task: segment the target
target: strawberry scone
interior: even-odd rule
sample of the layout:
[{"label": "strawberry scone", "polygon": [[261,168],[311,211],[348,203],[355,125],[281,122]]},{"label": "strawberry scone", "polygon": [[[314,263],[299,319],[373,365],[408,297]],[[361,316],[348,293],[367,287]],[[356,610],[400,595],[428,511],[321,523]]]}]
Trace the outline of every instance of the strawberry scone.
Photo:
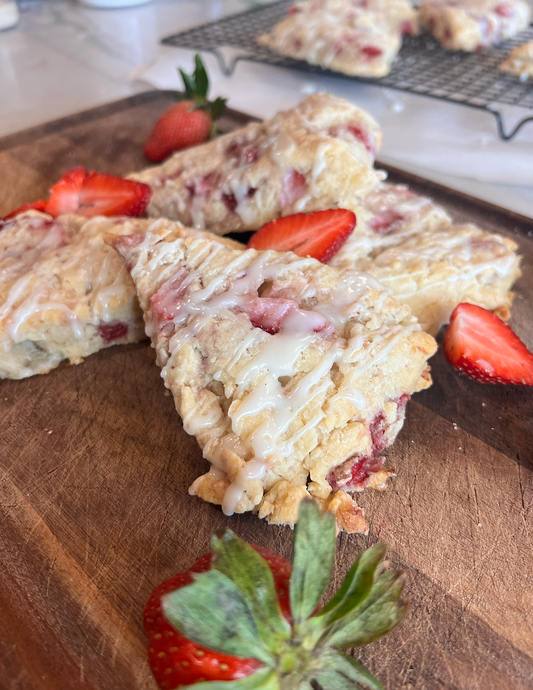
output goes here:
[{"label": "strawberry scone", "polygon": [[387,183],[380,183],[364,200],[365,210],[372,215],[366,222],[358,222],[355,230],[330,263],[338,269],[343,267],[352,268],[355,259],[367,257],[371,253],[397,243],[413,234],[431,231],[443,224],[451,224],[451,219],[444,209],[434,204],[431,199],[414,194],[407,186]]},{"label": "strawberry scone", "polygon": [[176,219],[187,225],[221,234],[233,231],[253,230],[281,215],[326,208],[345,208],[353,210],[363,218],[361,201],[378,183],[379,177],[373,166],[374,155],[381,145],[382,135],[375,121],[363,111],[344,100],[327,95],[313,95],[293,109],[277,114],[273,119],[260,123],[254,123],[202,145],[176,153],[162,165],[134,174],[129,178],[149,184],[154,192],[148,207],[149,216]]},{"label": "strawberry scone", "polygon": [[531,8],[526,0],[424,0],[420,7],[419,22],[430,31],[445,49],[450,50],[472,52],[484,49],[501,41],[512,37],[528,27],[531,17]]},{"label": "strawberry scone", "polygon": [[368,487],[382,488],[391,470],[384,470],[381,452],[394,440],[403,423],[405,405],[412,393],[431,385],[426,361],[436,350],[434,339],[422,332],[407,308],[388,295],[374,278],[354,271],[342,277],[337,271],[311,258],[301,258],[292,253],[235,249],[203,238],[184,238],[167,226],[142,234],[107,238],[124,259],[130,270],[166,386],[172,391],[185,431],[195,436],[212,468],[194,482],[189,492],[221,506],[226,514],[253,510],[272,523],[295,524],[299,501],[308,494],[336,515],[338,527],[350,532],[366,531],[363,514],[349,493]]},{"label": "strawberry scone", "polygon": [[[290,6],[286,17],[267,34],[258,37],[258,43],[277,53],[352,76],[381,77],[388,74],[401,46],[401,26],[404,21],[402,13],[371,12],[360,3],[341,1],[318,2],[310,0]],[[414,26],[412,9],[408,6],[408,17],[404,26]]]},{"label": "strawberry scone", "polygon": [[[81,216],[65,215],[55,219],[44,213],[29,210],[0,225],[0,378],[23,378],[36,374],[46,373],[66,359],[75,365],[94,352],[112,345],[139,341],[145,337],[142,316],[131,279],[120,258],[102,239],[105,233],[129,234],[144,231],[153,225],[169,224],[165,221],[99,217],[89,220]],[[196,231],[180,228],[180,232],[189,234]]]},{"label": "strawberry scone", "polygon": [[521,80],[525,80],[533,76],[533,41],[530,41],[514,48],[503,62],[499,66],[499,70],[518,76]]},{"label": "strawberry scone", "polygon": [[448,321],[455,306],[462,302],[470,302],[496,312],[503,318],[508,318],[512,295],[510,288],[520,273],[516,244],[510,239],[484,231],[472,225],[452,225],[446,213],[427,198],[417,196],[403,186],[383,184],[367,198],[367,208],[375,214],[373,219],[357,228],[330,263],[341,271],[355,269],[368,272],[392,292],[397,300],[408,305],[424,331],[434,335]]},{"label": "strawberry scone", "polygon": [[331,11],[327,7],[314,9],[310,6],[296,5],[288,16],[273,29],[271,33],[259,37],[258,42],[276,53],[351,76],[374,77],[381,77],[388,74],[401,46],[401,34],[391,30],[382,16],[363,11],[352,11],[348,17]]}]

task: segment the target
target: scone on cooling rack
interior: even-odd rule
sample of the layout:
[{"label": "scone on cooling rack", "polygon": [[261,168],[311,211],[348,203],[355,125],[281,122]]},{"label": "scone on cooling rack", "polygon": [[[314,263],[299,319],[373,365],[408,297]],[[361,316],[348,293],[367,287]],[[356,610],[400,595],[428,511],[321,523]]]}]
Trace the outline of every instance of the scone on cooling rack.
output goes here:
[{"label": "scone on cooling rack", "polygon": [[499,66],[499,70],[518,76],[521,80],[525,80],[533,76],[533,41],[529,41],[512,49],[506,58]]},{"label": "scone on cooling rack", "polygon": [[450,50],[472,52],[480,50],[512,37],[527,28],[531,19],[531,8],[527,0],[424,0],[420,7],[419,22],[430,31],[445,49]]},{"label": "scone on cooling rack", "polygon": [[428,199],[415,195],[403,186],[384,184],[367,197],[367,208],[375,214],[373,220],[359,227],[329,263],[341,271],[357,269],[369,273],[391,290],[397,300],[408,305],[424,331],[435,335],[443,324],[447,323],[455,306],[461,302],[470,302],[496,312],[503,318],[508,318],[512,295],[510,288],[520,274],[516,243],[506,237],[486,232],[470,224],[451,224],[447,214]]},{"label": "scone on cooling rack", "polygon": [[213,240],[184,238],[167,226],[147,233],[108,237],[130,270],[166,386],[172,391],[185,431],[195,436],[212,468],[195,481],[189,492],[221,506],[226,514],[255,510],[271,523],[294,524],[300,499],[309,495],[336,514],[339,527],[350,532],[366,531],[363,513],[347,492],[361,491],[365,486],[382,488],[390,471],[383,469],[380,452],[394,440],[403,423],[405,405],[411,394],[430,385],[426,360],[435,352],[436,342],[421,330],[407,308],[385,293],[373,278],[354,272],[342,278],[337,271],[315,260],[285,253],[234,250]]},{"label": "scone on cooling rack", "polygon": [[382,0],[373,0],[366,2],[355,0],[308,0],[291,6],[286,17],[268,33],[259,37],[258,43],[277,53],[352,76],[381,77],[388,74],[401,46],[402,33],[417,33],[416,13],[406,0],[396,0],[388,5]]},{"label": "scone on cooling rack", "polygon": [[380,147],[382,138],[380,130],[372,118],[363,111],[344,100],[327,95],[313,95],[296,107],[262,123],[254,123],[202,145],[176,153],[163,164],[129,176],[152,186],[153,195],[147,210],[150,216],[176,219],[187,225],[223,234],[233,231],[252,230],[279,216],[301,211],[339,207],[351,209],[362,216],[361,199],[378,184],[379,178],[373,167],[374,154]]},{"label": "scone on cooling rack", "polygon": [[[154,221],[135,219],[99,217],[89,220],[80,216],[66,215],[56,218],[30,210],[0,225],[0,378],[19,379],[48,372],[65,359],[76,365],[86,356],[112,345],[139,341],[145,337],[142,316],[131,279],[120,258],[102,239],[105,233],[129,234],[144,231],[153,225]],[[189,234],[195,231],[182,228],[181,232]],[[169,223],[161,220],[156,225]]]}]

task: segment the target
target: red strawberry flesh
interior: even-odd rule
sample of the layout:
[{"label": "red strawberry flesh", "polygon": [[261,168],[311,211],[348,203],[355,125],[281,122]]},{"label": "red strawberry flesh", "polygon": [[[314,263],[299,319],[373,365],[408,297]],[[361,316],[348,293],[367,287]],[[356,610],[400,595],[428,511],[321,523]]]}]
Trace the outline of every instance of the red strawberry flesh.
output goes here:
[{"label": "red strawberry flesh", "polygon": [[85,176],[85,170],[81,165],[65,172],[61,179],[50,189],[50,198],[47,204],[47,212],[54,217],[64,214],[77,212],[79,207],[81,190]]},{"label": "red strawberry flesh", "polygon": [[108,343],[126,336],[128,332],[128,325],[123,322],[117,320],[107,323],[100,323],[97,327],[97,331],[106,343]]},{"label": "red strawberry flesh", "polygon": [[288,216],[267,223],[254,234],[247,245],[258,250],[272,249],[280,252],[291,251],[302,257],[311,257],[326,263],[340,248],[354,229],[356,222],[355,214],[351,211],[343,209],[334,209],[323,211],[318,211],[306,214],[302,213]]},{"label": "red strawberry flesh", "polygon": [[145,184],[104,173],[99,173],[92,171],[86,172],[84,168],[80,166],[66,172],[56,185],[52,186],[50,199],[46,206],[46,211],[54,217],[67,213],[75,213],[89,218],[101,215],[108,216],[123,215],[137,217],[144,213],[152,194],[150,187]]},{"label": "red strawberry flesh", "polygon": [[[234,680],[248,676],[260,667],[262,663],[254,659],[238,658],[210,650],[190,641],[172,626],[164,616],[161,605],[161,599],[166,594],[193,582],[193,574],[207,571],[211,569],[212,554],[207,554],[201,558],[187,571],[173,577],[159,585],[152,593],[144,611],[144,627],[148,640],[148,651],[150,667],[161,690],[173,690],[179,686],[204,681],[221,681]],[[274,552],[260,547],[252,547],[266,560],[272,571],[282,613],[288,621],[292,620],[290,611],[289,594],[289,584],[292,567],[286,560]]]},{"label": "red strawberry flesh", "polygon": [[39,201],[24,204],[4,217],[4,220],[8,220],[15,217],[19,214],[29,210],[34,210],[42,212],[46,212],[47,206],[47,202],[44,200],[37,200]]},{"label": "red strawberry flesh", "polygon": [[461,303],[454,310],[444,338],[444,350],[447,359],[454,367],[474,380],[485,383],[503,383],[533,386],[533,355],[508,325],[489,311],[481,307],[466,303]]}]

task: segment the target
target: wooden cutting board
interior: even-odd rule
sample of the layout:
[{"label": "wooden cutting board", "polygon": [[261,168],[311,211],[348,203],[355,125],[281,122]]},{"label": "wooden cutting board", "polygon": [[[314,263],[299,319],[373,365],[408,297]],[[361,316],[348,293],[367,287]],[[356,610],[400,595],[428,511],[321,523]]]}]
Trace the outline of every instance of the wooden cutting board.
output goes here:
[{"label": "wooden cutting board", "polygon": [[[185,434],[160,378],[152,350],[147,343],[114,347],[88,358],[85,363],[26,380],[0,382],[1,439],[0,444],[0,690],[156,690],[147,663],[141,621],[143,607],[153,586],[192,563],[207,549],[211,532],[227,525],[244,538],[291,556],[292,531],[288,528],[271,527],[251,514],[226,518],[218,508],[188,496],[187,487],[206,465],[194,440]],[[334,581],[336,585],[360,550],[379,539],[390,545],[390,562],[407,570],[411,608],[405,623],[384,639],[362,650],[360,656],[390,690],[401,688],[507,689],[533,688],[533,598],[531,509],[533,502],[533,389],[476,384],[454,373],[439,352],[432,361],[434,386],[409,403],[405,426],[387,457],[399,473],[387,492],[368,491],[359,497],[371,526],[369,536],[340,535]],[[118,175],[145,166],[141,148],[155,119],[171,101],[169,94],[144,94],[0,140],[0,216],[25,202],[41,197],[66,168],[79,164]],[[396,171],[391,179],[408,182],[417,191],[432,195],[459,220],[474,220],[488,229],[506,232],[518,241],[523,258],[523,275],[516,287],[512,325],[533,350],[533,222]],[[244,119],[233,114],[224,124],[233,127]]]}]

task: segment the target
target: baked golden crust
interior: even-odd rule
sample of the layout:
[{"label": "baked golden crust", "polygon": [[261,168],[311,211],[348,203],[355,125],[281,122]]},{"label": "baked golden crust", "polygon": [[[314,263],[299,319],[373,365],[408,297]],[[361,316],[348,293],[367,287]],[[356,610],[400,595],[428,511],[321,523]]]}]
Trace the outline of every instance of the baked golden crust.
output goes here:
[{"label": "baked golden crust", "polygon": [[344,100],[326,95],[314,95],[303,101],[297,108],[277,114],[274,118],[263,123],[254,123],[203,145],[176,153],[162,165],[129,176],[152,186],[153,194],[148,210],[149,215],[179,220],[186,225],[209,230],[222,235],[231,231],[252,230],[277,217],[297,212],[339,207],[351,209],[362,216],[361,200],[378,184],[378,177],[372,166],[374,153],[381,145],[381,132],[372,118],[363,111]]},{"label": "baked golden crust", "polygon": [[212,469],[194,482],[190,492],[219,505],[228,513],[254,510],[273,523],[294,524],[300,499],[310,494],[339,516],[339,525],[346,529],[366,529],[363,518],[353,499],[341,498],[331,504],[333,491],[360,491],[367,485],[382,486],[387,474],[378,455],[392,442],[402,425],[405,403],[413,391],[428,385],[427,360],[437,348],[433,338],[422,332],[409,313],[368,276],[354,272],[343,277],[331,267],[292,254],[234,250],[212,241],[179,237],[168,227],[153,232],[109,239],[126,261],[133,279],[166,385],[172,392],[186,431],[196,437]]},{"label": "baked golden crust", "polygon": [[512,37],[528,27],[531,17],[531,8],[525,0],[445,0],[424,0],[420,6],[419,17],[421,25],[429,29],[441,44],[449,50],[473,52]]}]

